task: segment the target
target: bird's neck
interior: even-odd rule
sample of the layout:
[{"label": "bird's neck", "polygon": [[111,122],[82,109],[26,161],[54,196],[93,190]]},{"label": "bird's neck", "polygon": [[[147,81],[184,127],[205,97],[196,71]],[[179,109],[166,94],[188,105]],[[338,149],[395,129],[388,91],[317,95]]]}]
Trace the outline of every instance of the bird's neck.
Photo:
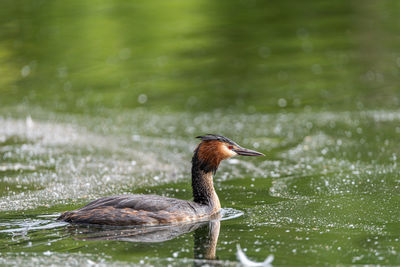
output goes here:
[{"label": "bird's neck", "polygon": [[211,167],[206,163],[201,161],[198,157],[198,151],[196,150],[192,160],[192,186],[194,202],[204,205],[209,206],[212,210],[213,213],[218,212],[221,208],[219,199],[215,191],[213,183],[213,174],[215,173],[218,166]]}]

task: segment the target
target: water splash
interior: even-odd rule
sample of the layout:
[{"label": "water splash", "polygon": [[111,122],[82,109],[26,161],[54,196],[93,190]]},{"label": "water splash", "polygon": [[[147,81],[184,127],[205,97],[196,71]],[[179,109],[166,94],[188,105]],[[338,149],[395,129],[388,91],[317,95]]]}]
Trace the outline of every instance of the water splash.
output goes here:
[{"label": "water splash", "polygon": [[239,244],[237,244],[237,258],[242,265],[248,267],[267,267],[272,266],[272,263],[274,259],[274,257],[273,255],[269,255],[263,262],[256,262],[249,259],[245,254],[241,248]]}]

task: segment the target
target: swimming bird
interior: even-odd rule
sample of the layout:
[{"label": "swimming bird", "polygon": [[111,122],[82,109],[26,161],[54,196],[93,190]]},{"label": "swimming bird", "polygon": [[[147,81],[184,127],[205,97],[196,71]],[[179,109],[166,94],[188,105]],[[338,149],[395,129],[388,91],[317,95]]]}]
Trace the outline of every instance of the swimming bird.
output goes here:
[{"label": "swimming bird", "polygon": [[216,172],[221,161],[237,155],[246,156],[263,156],[264,154],[249,149],[243,148],[233,141],[226,137],[220,135],[210,134],[196,137],[201,140],[200,144],[195,148],[192,160],[192,179],[193,201],[183,200],[155,195],[136,194],[105,197],[96,200],[77,210],[65,212],[57,219],[71,223],[110,225],[120,226],[135,225],[157,225],[196,221],[208,220],[218,215],[221,208],[220,202],[213,185],[213,176]]}]

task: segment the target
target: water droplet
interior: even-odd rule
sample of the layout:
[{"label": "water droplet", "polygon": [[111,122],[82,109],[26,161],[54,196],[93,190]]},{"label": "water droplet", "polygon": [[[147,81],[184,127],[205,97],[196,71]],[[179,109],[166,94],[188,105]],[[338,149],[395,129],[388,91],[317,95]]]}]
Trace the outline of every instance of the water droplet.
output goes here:
[{"label": "water droplet", "polygon": [[146,94],[140,94],[138,97],[138,101],[141,105],[142,104],[146,103],[148,99]]},{"label": "water droplet", "polygon": [[31,73],[31,67],[28,65],[26,65],[22,67],[21,72],[21,76],[25,78],[26,77]]},{"label": "water droplet", "polygon": [[282,98],[281,97],[278,101],[278,103],[279,107],[283,107],[282,108],[287,106],[287,102],[286,99]]}]

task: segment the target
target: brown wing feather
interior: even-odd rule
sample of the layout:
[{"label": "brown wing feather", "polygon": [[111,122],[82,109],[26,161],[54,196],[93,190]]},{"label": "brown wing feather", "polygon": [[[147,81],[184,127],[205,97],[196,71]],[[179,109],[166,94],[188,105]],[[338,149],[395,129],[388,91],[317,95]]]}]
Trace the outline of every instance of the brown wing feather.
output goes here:
[{"label": "brown wing feather", "polygon": [[210,215],[206,206],[201,205],[194,202],[152,195],[124,195],[120,196],[106,197],[94,201],[77,210],[64,213],[57,219],[72,223],[100,224],[107,225],[145,225],[166,224],[187,221],[200,220]]}]

